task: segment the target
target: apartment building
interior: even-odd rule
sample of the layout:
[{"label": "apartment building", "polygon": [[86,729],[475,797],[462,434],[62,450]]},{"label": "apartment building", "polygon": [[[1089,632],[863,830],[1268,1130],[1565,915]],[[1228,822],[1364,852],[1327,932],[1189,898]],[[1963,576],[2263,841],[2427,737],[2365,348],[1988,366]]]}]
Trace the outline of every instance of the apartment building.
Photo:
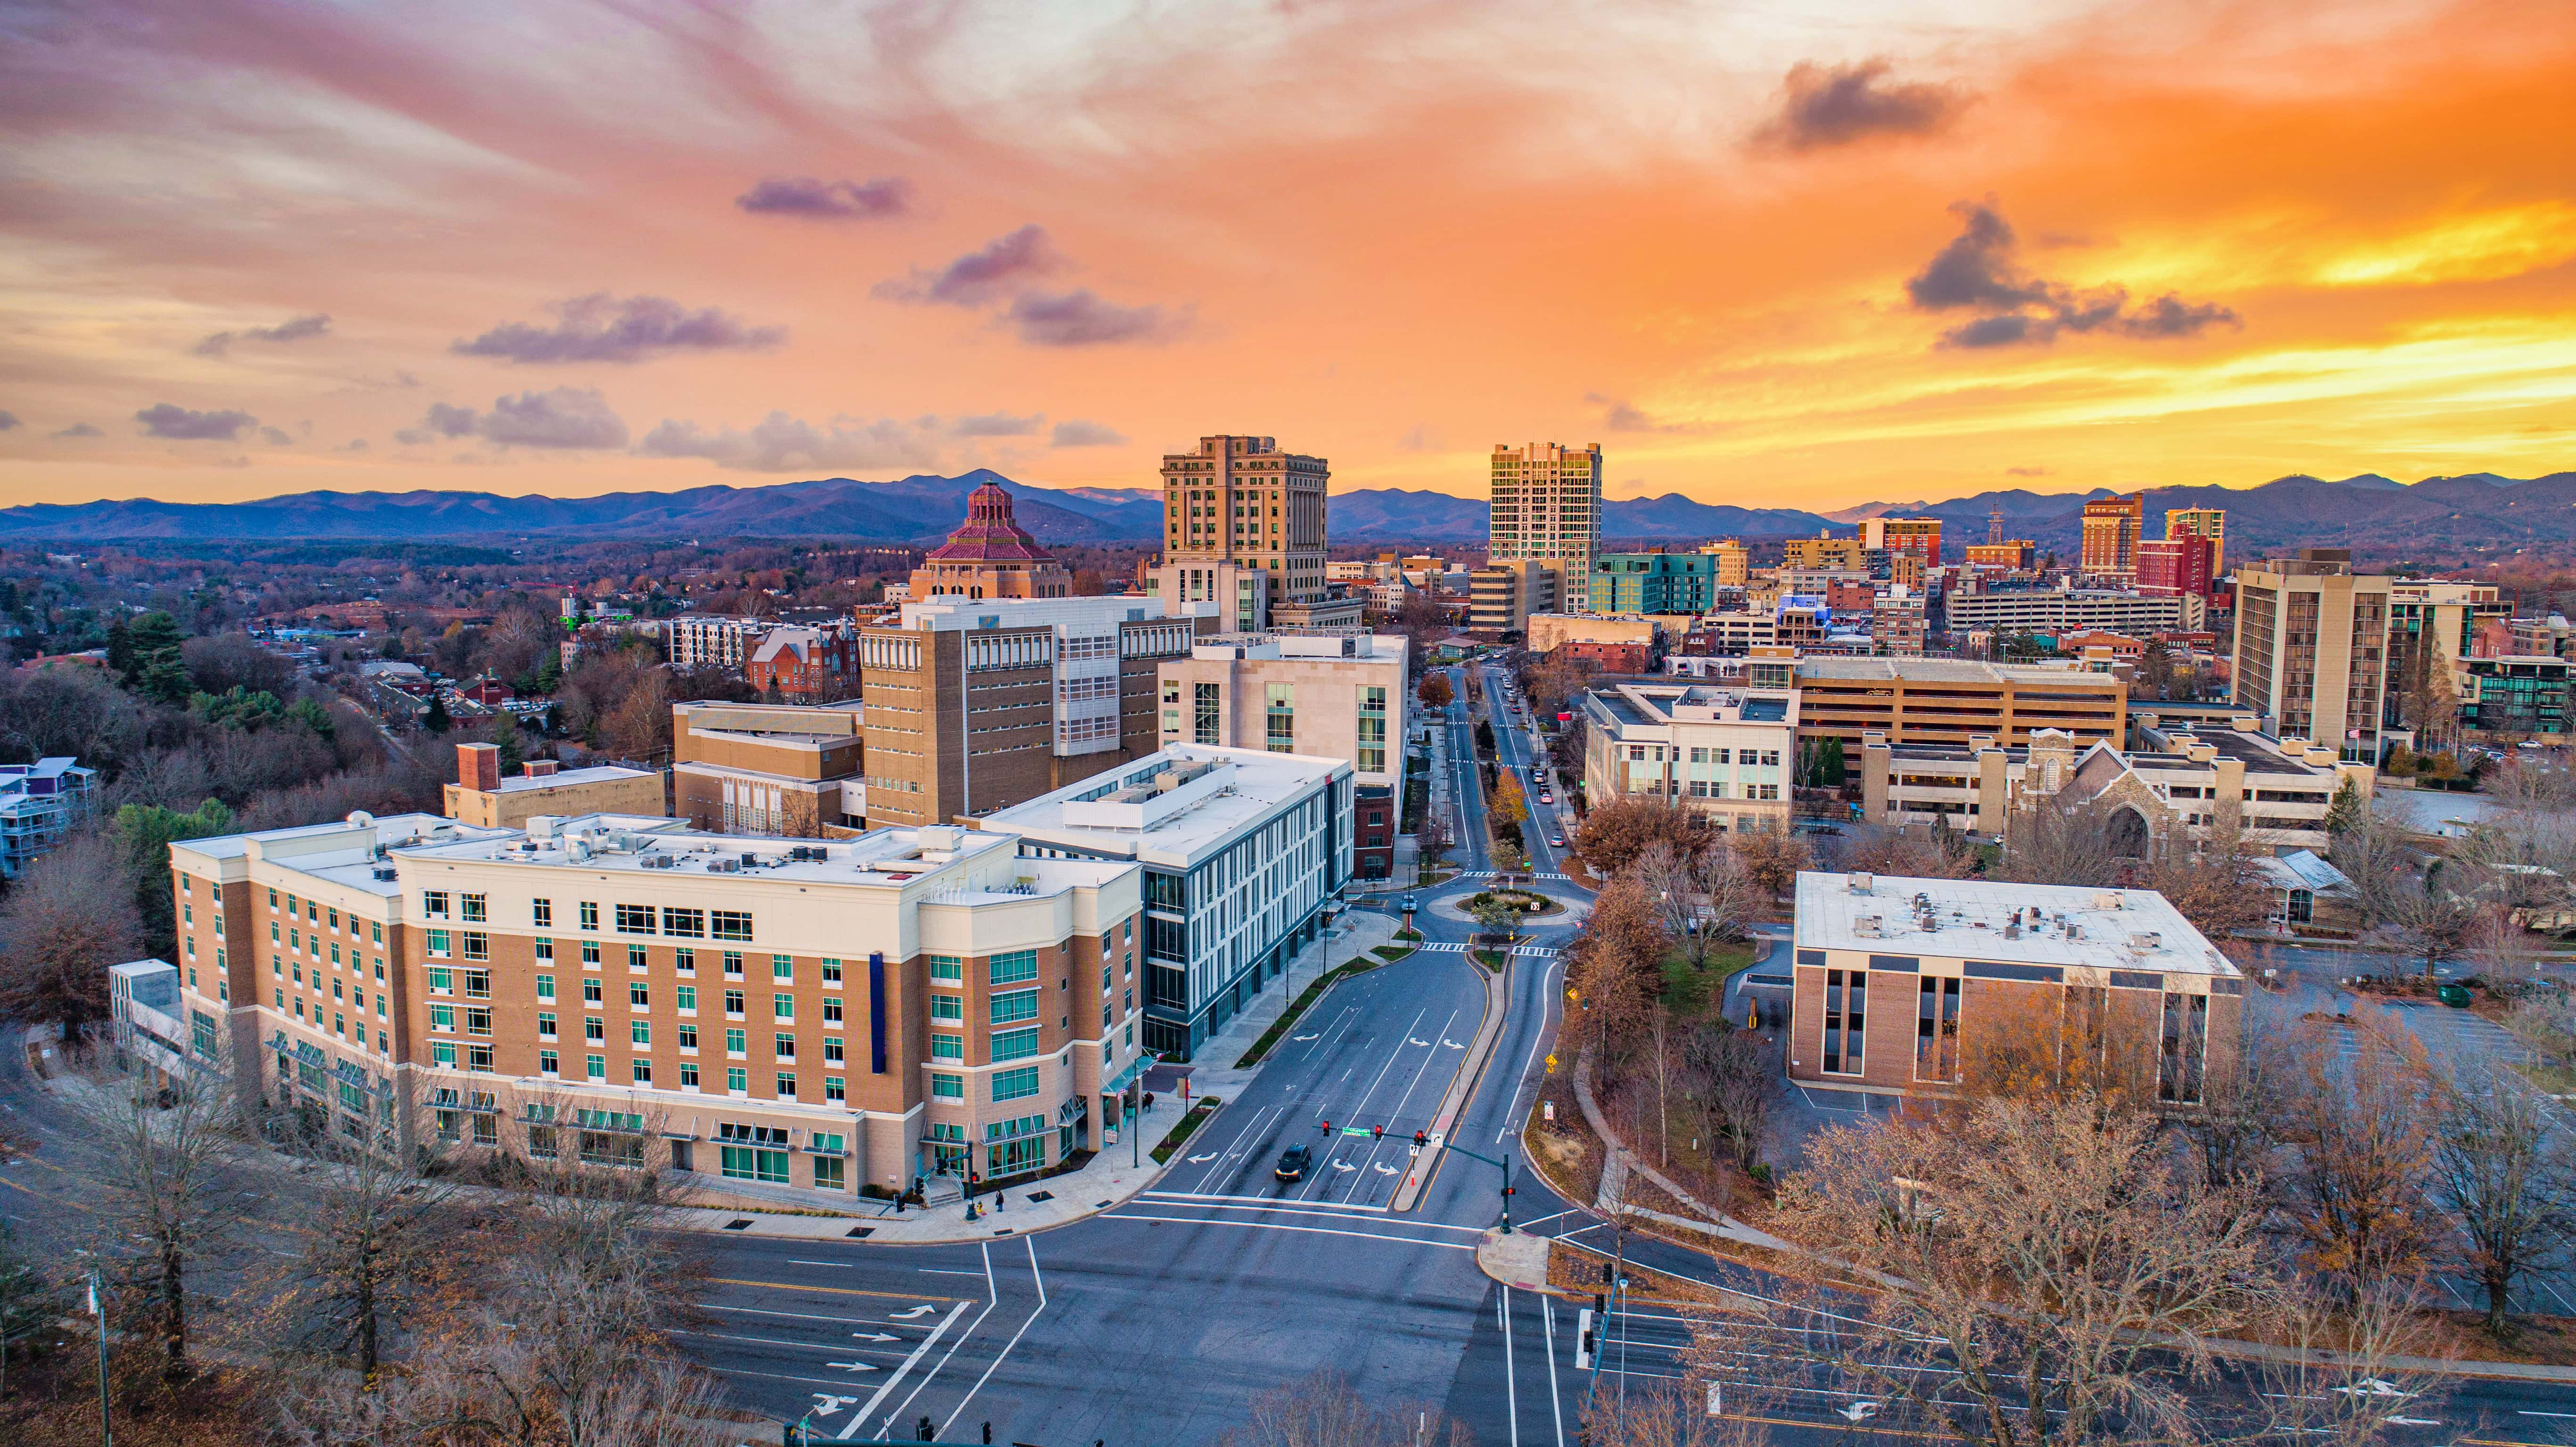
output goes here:
[{"label": "apartment building", "polygon": [[1894,742],[1965,741],[1984,735],[2012,744],[2026,744],[2035,729],[2061,729],[2081,741],[2124,737],[2127,688],[2117,677],[2089,671],[2077,660],[2008,665],[1935,658],[1808,657],[1798,660],[1796,673],[1801,741],[1840,737],[1848,756],[1857,756],[1866,734],[1881,733]]},{"label": "apartment building", "polygon": [[443,785],[443,813],[452,820],[484,828],[517,828],[536,815],[606,813],[660,816],[665,810],[665,786],[662,773],[610,765],[562,771],[554,760],[529,760],[518,777],[503,779],[498,747],[487,743],[457,744],[459,782]]},{"label": "apartment building", "polygon": [[2234,701],[2259,713],[2277,735],[2311,738],[2337,746],[2345,758],[2377,761],[2384,715],[2392,583],[2387,577],[2354,573],[2348,550],[2311,548],[2292,559],[2270,559],[2241,568],[2237,576],[2235,646],[2231,673]]},{"label": "apartment building", "polygon": [[1217,636],[1198,642],[1189,657],[1159,664],[1160,741],[1164,747],[1184,743],[1347,760],[1355,769],[1355,876],[1377,880],[1392,875],[1408,725],[1407,640],[1403,635]]},{"label": "apartment building", "polygon": [[1654,551],[1604,554],[1593,565],[1589,606],[1593,612],[1613,614],[1697,614],[1714,607],[1718,558],[1709,554]]},{"label": "apartment building", "polygon": [[87,821],[95,811],[96,770],[78,765],[74,756],[49,756],[30,764],[0,765],[0,875],[15,880],[30,863],[57,847],[72,829]]},{"label": "apartment building", "polygon": [[1071,594],[1071,574],[1015,519],[1012,495],[1000,486],[987,481],[969,494],[966,520],[909,575],[907,597],[915,601],[954,596],[974,600],[992,598],[1062,598]]},{"label": "apartment building", "polygon": [[2128,497],[2096,500],[2084,503],[2080,521],[2080,573],[2086,577],[2133,580],[2136,569],[2135,549],[2142,536],[2143,500],[2142,492]]},{"label": "apartment building", "polygon": [[1821,532],[1816,538],[1789,538],[1784,546],[1783,569],[1790,571],[1819,569],[1848,571],[1863,577],[1870,575],[1871,551],[1859,536],[1838,537]]},{"label": "apartment building", "polygon": [[2136,545],[2136,582],[2140,591],[2205,597],[2215,585],[2218,575],[2215,568],[2216,546],[2212,540],[2188,534],[2160,539],[2143,539]]},{"label": "apartment building", "polygon": [[2226,532],[2226,511],[2218,508],[2167,509],[2165,516],[2167,539],[2194,537],[2205,539],[2211,544],[2210,573],[2213,578],[2223,577],[2225,573],[2224,543]]},{"label": "apartment building", "polygon": [[1877,589],[1866,612],[1873,651],[1883,655],[1922,655],[1929,630],[1929,597],[1920,586],[1892,583]]},{"label": "apartment building", "polygon": [[1588,691],[1580,706],[1587,724],[1584,781],[1586,805],[1596,808],[1621,797],[1650,797],[1684,807],[1724,832],[1786,831],[1790,821],[1797,744],[1798,698],[1793,691],[1650,682]]},{"label": "apartment building", "polygon": [[842,837],[866,826],[867,798],[863,781],[865,708],[855,700],[820,706],[756,705],[696,700],[673,705],[672,813],[707,831],[802,838]]},{"label": "apartment building", "polygon": [[2259,852],[2328,847],[2325,820],[2335,792],[2349,776],[2367,798],[2372,782],[2362,765],[2338,765],[2330,747],[2260,734],[2256,720],[2242,716],[2223,727],[2165,726],[2151,714],[2132,720],[2137,747],[2125,751],[2109,741],[2080,742],[2060,730],[2037,730],[2027,745],[2005,745],[1982,735],[1965,742],[1892,744],[1881,735],[1866,736],[1859,759],[1865,818],[1891,825],[1933,825],[2007,838],[2014,818],[2053,803],[2099,809],[2113,822],[2114,848],[2140,858],[2171,839],[2199,841],[2232,833]]},{"label": "apartment building", "polygon": [[2206,609],[2199,595],[2120,589],[2082,588],[2063,583],[2056,588],[2000,589],[1969,587],[1952,590],[1945,599],[1947,620],[1952,631],[1983,630],[2005,635],[2041,634],[2052,636],[2089,628],[2147,635],[2202,627]]},{"label": "apartment building", "polygon": [[1043,859],[1142,866],[1144,969],[1142,1000],[1143,1049],[1186,1058],[1273,983],[1321,932],[1326,907],[1353,875],[1353,779],[1348,761],[1177,743],[1101,777],[985,817],[978,827],[1019,836],[1023,853]]},{"label": "apartment building", "polygon": [[754,689],[781,702],[793,704],[820,704],[853,697],[858,689],[855,628],[847,619],[828,627],[789,625],[772,629],[753,649],[745,664],[746,679]]},{"label": "apartment building", "polygon": [[171,855],[183,946],[181,1002],[199,1036],[220,1013],[229,1023],[191,1049],[223,1056],[244,1088],[395,1148],[432,1135],[458,1146],[700,1174],[756,1192],[810,1192],[823,1201],[969,1167],[991,1181],[1036,1171],[1098,1141],[1105,1103],[1140,1067],[1134,995],[1140,872],[1131,862],[1022,858],[1014,836],[948,827],[887,830],[811,846],[691,831],[675,819],[534,819],[526,830],[475,830],[418,815],[378,821],[358,813],[342,824],[180,842]]},{"label": "apartment building", "polygon": [[1563,565],[1534,559],[1519,559],[1497,561],[1470,573],[1469,629],[1481,635],[1492,636],[1525,631],[1532,615],[1558,612],[1565,576]]},{"label": "apartment building", "polygon": [[2038,552],[2036,541],[2024,539],[1966,545],[1964,551],[1965,562],[1972,568],[1999,570],[2009,572],[2030,572],[2036,568]]},{"label": "apartment building", "polygon": [[1214,613],[1174,616],[1161,598],[1112,596],[1051,599],[939,600],[903,604],[896,622],[861,630],[866,816],[871,823],[914,825],[948,822],[1026,801],[1155,750],[1156,668],[1162,660],[1185,657],[1197,636],[1218,630]]},{"label": "apartment building", "polygon": [[1806,872],[1797,879],[1788,1076],[1806,1088],[1886,1095],[1954,1094],[1989,1030],[2009,1039],[2043,1028],[2073,1028],[2110,1059],[2132,1062],[2142,1089],[2152,1073],[2158,1101],[2171,1108],[2200,1105],[2209,1075],[2230,1070],[2245,985],[2242,975],[2162,895],[2148,891]]},{"label": "apartment building", "polygon": [[1324,603],[1328,465],[1324,458],[1280,452],[1274,437],[1202,436],[1195,451],[1165,455],[1161,469],[1165,495],[1165,564],[1234,563],[1263,572],[1272,603]]},{"label": "apartment building", "polygon": [[1893,559],[1900,554],[1912,557],[1925,567],[1938,567],[1943,559],[1942,524],[1938,518],[1905,518],[1882,517],[1862,520],[1860,538],[1864,550],[1885,553]]},{"label": "apartment building", "polygon": [[775,623],[754,618],[701,615],[682,615],[663,624],[669,662],[676,668],[717,667],[740,672],[761,639]]},{"label": "apartment building", "polygon": [[2485,735],[2563,739],[2570,731],[2570,663],[2556,654],[2522,654],[2462,659],[2454,664],[2460,727]]},{"label": "apartment building", "polygon": [[2471,656],[2477,626],[2483,620],[2509,618],[2512,606],[2493,584],[2449,580],[2390,578],[2389,583],[2389,623],[2386,681],[2383,692],[2383,724],[2391,730],[2404,726],[2405,697],[2432,668],[2455,670],[2458,662]]},{"label": "apartment building", "polygon": [[1495,444],[1490,463],[1489,524],[1489,560],[1496,565],[1535,559],[1550,564],[1558,580],[1559,598],[1553,606],[1573,613],[1595,610],[1589,591],[1601,539],[1603,453],[1597,442],[1578,449],[1554,443],[1534,443],[1519,447]]},{"label": "apartment building", "polygon": [[1739,540],[1727,539],[1704,544],[1700,551],[1712,558],[1714,567],[1713,584],[1718,587],[1742,588],[1748,585],[1751,573],[1750,550]]}]

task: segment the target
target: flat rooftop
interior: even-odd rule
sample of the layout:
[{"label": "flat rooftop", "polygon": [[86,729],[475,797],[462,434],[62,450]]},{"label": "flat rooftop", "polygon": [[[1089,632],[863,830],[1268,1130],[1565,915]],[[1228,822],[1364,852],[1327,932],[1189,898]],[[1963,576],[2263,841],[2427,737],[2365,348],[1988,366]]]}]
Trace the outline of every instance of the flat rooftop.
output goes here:
[{"label": "flat rooftop", "polygon": [[808,885],[896,888],[960,862],[999,850],[1014,884],[1029,880],[1036,888],[971,889],[942,899],[1052,892],[1065,885],[1105,883],[1121,866],[1074,860],[1018,859],[1016,835],[952,826],[879,829],[849,840],[814,841],[686,829],[670,822],[597,815],[563,821],[542,837],[510,830],[503,837],[393,849],[395,863],[410,860],[489,863],[523,867],[577,869],[588,874],[633,872],[654,879],[679,877],[762,878]]},{"label": "flat rooftop", "polygon": [[2152,891],[1804,871],[1796,879],[1795,947],[1886,954],[1908,954],[2020,964],[2164,971],[2240,979],[2240,973],[2161,894]]},{"label": "flat rooftop", "polygon": [[501,779],[492,792],[506,794],[528,792],[543,792],[551,788],[572,787],[628,780],[657,778],[652,772],[617,766],[594,766],[562,771],[550,775],[530,776],[522,775]]},{"label": "flat rooftop", "polygon": [[[1195,745],[1172,745],[1138,762],[984,817],[980,825],[1037,841],[1106,855],[1186,867],[1318,787],[1337,770],[1350,770],[1347,760]],[[1141,828],[1089,821],[1114,817],[1112,811],[1092,806],[1117,803],[1154,791],[1156,778],[1169,773],[1184,779],[1171,793],[1191,795],[1166,810],[1138,801],[1132,815],[1145,821]]]},{"label": "flat rooftop", "polygon": [[2081,683],[2124,693],[2127,687],[2111,674],[2087,672],[2071,661],[2062,666],[2035,664],[1995,664],[1980,661],[1918,657],[1809,656],[1797,660],[1797,677],[1836,680],[2000,684],[2051,684]]}]

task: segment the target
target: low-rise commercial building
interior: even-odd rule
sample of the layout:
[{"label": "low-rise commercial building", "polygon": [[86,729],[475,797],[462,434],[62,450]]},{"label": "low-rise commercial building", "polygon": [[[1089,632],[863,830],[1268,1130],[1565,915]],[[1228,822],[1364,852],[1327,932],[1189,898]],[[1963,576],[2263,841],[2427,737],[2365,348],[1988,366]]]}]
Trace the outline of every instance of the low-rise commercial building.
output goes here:
[{"label": "low-rise commercial building", "polygon": [[744,668],[751,688],[779,701],[794,704],[818,704],[851,697],[859,687],[855,631],[846,620],[831,627],[783,626],[772,630],[754,647]]},{"label": "low-rise commercial building", "polygon": [[1538,613],[1527,619],[1527,646],[1530,652],[1547,654],[1568,643],[1634,645],[1652,650],[1658,640],[1658,626],[1652,619],[1637,615]]},{"label": "low-rise commercial building", "polygon": [[1344,760],[1177,744],[1101,777],[992,814],[979,827],[1019,836],[1024,852],[1048,859],[1141,865],[1144,915],[1143,1048],[1168,1055],[1188,1055],[1281,977],[1298,952],[1320,934],[1326,906],[1353,876],[1353,773]]},{"label": "low-rise commercial building", "polygon": [[2465,658],[2454,663],[2460,726],[2488,735],[2526,735],[2538,737],[2563,737],[2569,732],[2570,664],[2566,658],[2545,654]]},{"label": "low-rise commercial building", "polygon": [[2350,778],[2366,801],[2373,785],[2365,766],[2339,764],[2331,748],[2261,735],[2248,715],[2226,727],[2164,726],[2150,716],[2136,724],[2137,747],[2125,750],[2108,741],[2081,742],[2059,730],[2040,730],[2019,747],[1981,736],[1960,744],[1922,742],[1895,744],[1878,735],[1866,736],[1858,760],[1865,818],[1890,825],[1933,825],[2009,839],[2015,820],[2045,806],[2082,807],[2102,813],[2116,853],[2144,858],[2168,842],[2234,835],[2258,853],[2329,847],[2325,820],[2336,791]]},{"label": "low-rise commercial building", "polygon": [[1498,561],[1470,572],[1468,626],[1475,634],[1495,637],[1527,629],[1531,615],[1553,613],[1561,606],[1565,583],[1564,562],[1527,558]]},{"label": "low-rise commercial building", "polygon": [[449,819],[482,828],[518,828],[533,816],[605,813],[659,816],[665,812],[665,787],[662,773],[610,765],[561,771],[554,760],[530,760],[519,777],[502,778],[498,747],[484,742],[457,745],[459,782],[443,785],[443,811]]},{"label": "low-rise commercial building", "polygon": [[532,821],[526,830],[478,830],[416,815],[377,821],[360,813],[341,824],[180,842],[171,853],[184,949],[180,1004],[193,1015],[227,1015],[228,1071],[244,1089],[336,1131],[402,1148],[433,1136],[458,1148],[546,1157],[577,1149],[584,1161],[847,1199],[863,1185],[890,1190],[944,1170],[999,1180],[1041,1169],[1099,1141],[1105,1103],[1140,1067],[1135,1032],[1139,869],[1127,862],[1022,857],[1014,836],[949,827],[892,830],[810,845],[691,831],[677,821],[601,817]]},{"label": "low-rise commercial building", "polygon": [[1954,1094],[1986,1051],[2082,1046],[2123,1074],[2151,1078],[2159,1103],[2182,1109],[2205,1103],[2207,1079],[2233,1069],[2244,977],[2161,894],[2145,891],[1809,872],[1797,876],[1788,1076],[1806,1088],[1897,1096]]},{"label": "low-rise commercial building", "polygon": [[1965,741],[1987,735],[2009,744],[2027,743],[2034,730],[2059,728],[2079,740],[2121,740],[2125,727],[2127,687],[2113,675],[2087,671],[2079,660],[2007,665],[1963,660],[1920,658],[1808,657],[1797,663],[1801,740],[1840,737],[1847,754],[1856,754],[1866,733],[1881,733],[1894,742]]},{"label": "low-rise commercial building", "polygon": [[819,706],[759,705],[701,701],[673,704],[672,812],[699,828],[722,832],[812,838],[844,836],[866,826],[864,705],[850,700]]},{"label": "low-rise commercial building", "polygon": [[1710,554],[1654,551],[1603,554],[1593,564],[1589,606],[1593,612],[1609,614],[1702,613],[1713,607],[1718,559]]},{"label": "low-rise commercial building", "polygon": [[1797,695],[1787,690],[1654,683],[1628,684],[1587,692],[1581,706],[1586,725],[1585,800],[1593,808],[1623,797],[1645,797],[1685,807],[1725,832],[1780,831],[1789,826],[1797,741]]}]

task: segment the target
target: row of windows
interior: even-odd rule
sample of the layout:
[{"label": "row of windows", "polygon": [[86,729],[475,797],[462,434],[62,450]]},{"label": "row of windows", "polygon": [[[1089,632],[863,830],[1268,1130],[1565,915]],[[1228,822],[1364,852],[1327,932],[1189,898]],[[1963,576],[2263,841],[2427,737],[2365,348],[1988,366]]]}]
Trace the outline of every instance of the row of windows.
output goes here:
[{"label": "row of windows", "polygon": [[[619,933],[748,942],[753,938],[753,916],[748,912],[619,903],[614,906],[616,929]],[[453,897],[453,917],[464,923],[487,923],[489,916],[487,895],[464,892]],[[451,895],[446,891],[423,891],[422,912],[424,919],[445,920],[451,918]],[[531,926],[542,929],[554,927],[553,900],[546,898],[531,899]],[[599,929],[599,905],[592,900],[577,902],[578,928],[589,932]]]}]

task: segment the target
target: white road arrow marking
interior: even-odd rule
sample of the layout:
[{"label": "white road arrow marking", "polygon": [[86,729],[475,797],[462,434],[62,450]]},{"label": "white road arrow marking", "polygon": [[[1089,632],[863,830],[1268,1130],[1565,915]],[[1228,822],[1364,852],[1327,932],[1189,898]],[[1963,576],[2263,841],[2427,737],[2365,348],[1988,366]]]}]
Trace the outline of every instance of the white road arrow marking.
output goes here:
[{"label": "white road arrow marking", "polygon": [[1441,1043],[1444,1047],[1454,1049],[1464,1049],[1465,1047],[1457,1042],[1449,1040],[1444,1037]]},{"label": "white road arrow marking", "polygon": [[1868,1400],[1860,1400],[1838,1409],[1839,1414],[1854,1422],[1864,1421],[1877,1415],[1881,1406],[1879,1402]]},{"label": "white road arrow marking", "polygon": [[1216,1159],[1219,1153],[1207,1153],[1209,1154],[1195,1155],[1187,1158],[1190,1163],[1202,1163]]},{"label": "white road arrow marking", "polygon": [[872,1364],[853,1362],[826,1362],[828,1367],[842,1368],[857,1372],[866,1372],[875,1371],[880,1369]]},{"label": "white road arrow marking", "polygon": [[848,1397],[817,1393],[812,1395],[816,1398],[816,1405],[813,1410],[815,1415],[826,1416],[832,1415],[843,1407],[855,1404],[858,1399],[854,1397]]},{"label": "white road arrow marking", "polygon": [[2384,1380],[2373,1377],[2335,1388],[2337,1392],[2350,1395],[2380,1398],[2393,1397],[2403,1399],[2413,1395]]},{"label": "white road arrow marking", "polygon": [[1408,1037],[1409,1043],[1413,1045],[1428,1048],[1431,1042],[1416,1038]]},{"label": "white road arrow marking", "polygon": [[1382,1174],[1393,1175],[1398,1174],[1397,1170],[1390,1166],[1382,1164],[1376,1164],[1373,1169]]},{"label": "white road arrow marking", "polygon": [[1336,1170],[1348,1172],[1357,1170],[1357,1167],[1337,1159],[1332,1163]]},{"label": "white road arrow marking", "polygon": [[1289,1037],[1292,1041],[1303,1042],[1320,1039],[1320,1033]]},{"label": "white road arrow marking", "polygon": [[852,1333],[854,1339],[881,1342],[901,1340],[896,1336],[891,1334],[877,1333]]},{"label": "white road arrow marking", "polygon": [[897,1320],[907,1320],[934,1313],[938,1310],[934,1304],[925,1304],[909,1310],[890,1314],[890,1319]]}]

